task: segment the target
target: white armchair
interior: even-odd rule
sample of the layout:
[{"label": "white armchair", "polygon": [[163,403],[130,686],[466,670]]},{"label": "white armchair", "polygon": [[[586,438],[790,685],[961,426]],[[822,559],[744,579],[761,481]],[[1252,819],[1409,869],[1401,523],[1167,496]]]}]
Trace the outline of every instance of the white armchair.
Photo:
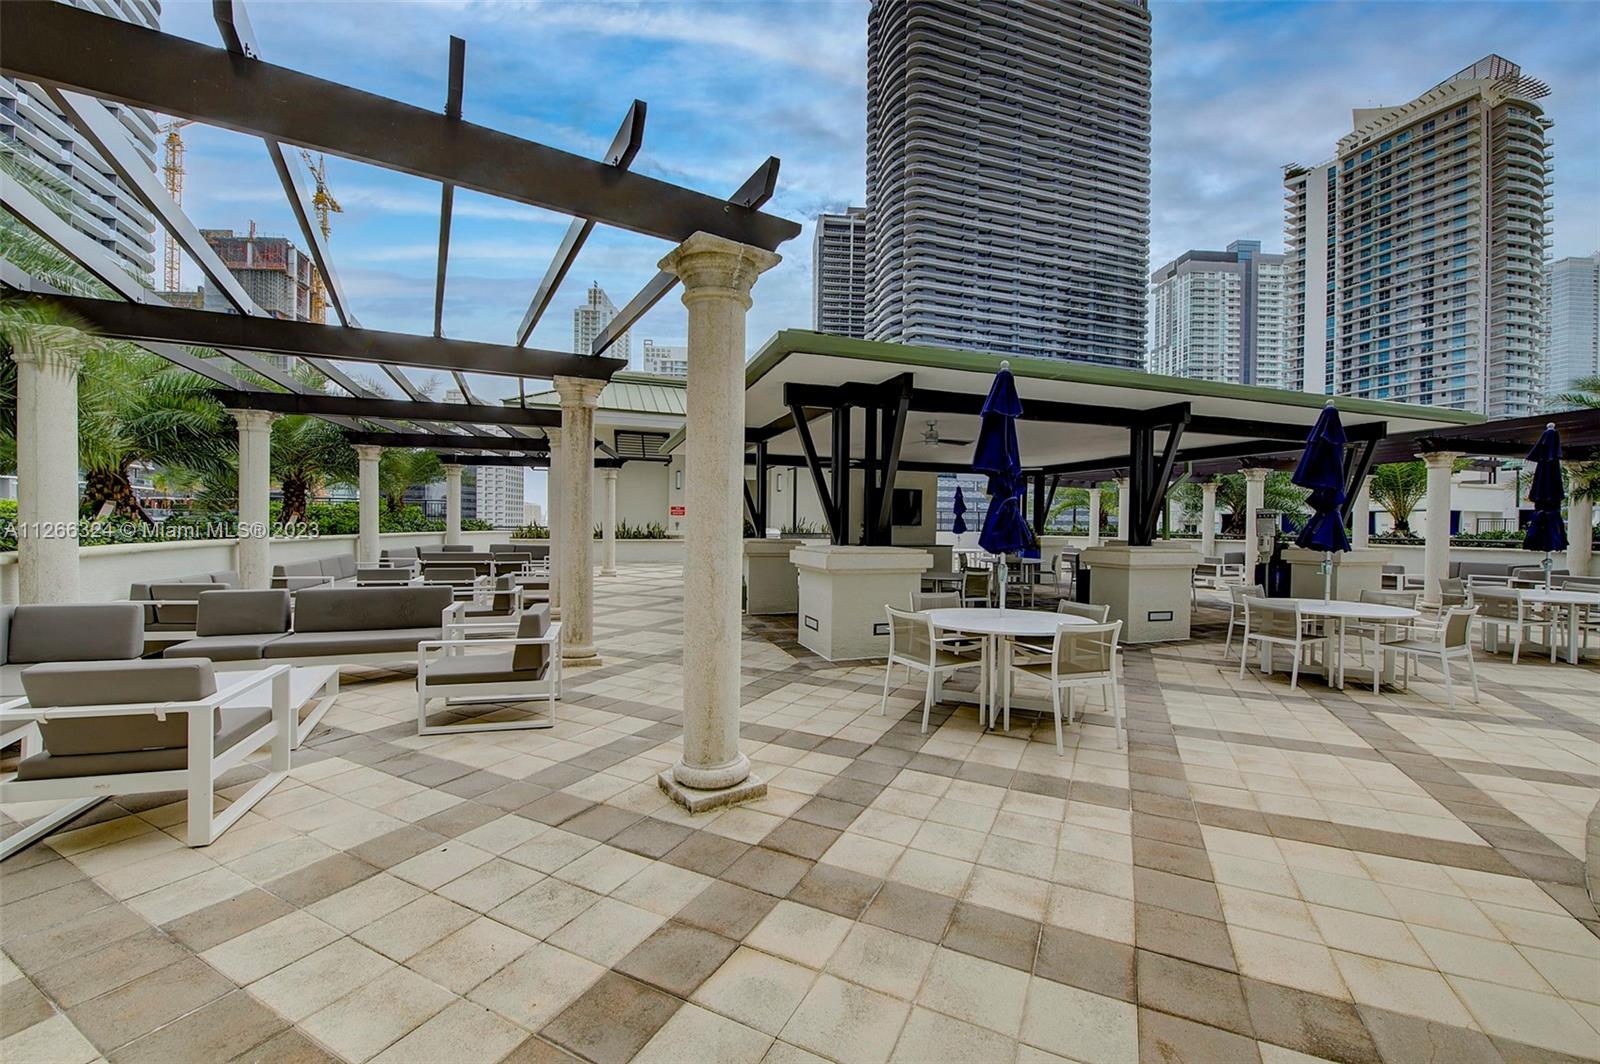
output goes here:
[{"label": "white armchair", "polygon": [[[517,729],[542,729],[554,726],[561,682],[560,623],[550,623],[548,606],[540,604],[521,613],[511,634],[488,638],[471,638],[471,631],[483,632],[484,626],[470,626],[445,639],[423,641],[418,646],[418,735],[444,734]],[[429,701],[438,698],[446,703],[544,701],[544,716],[506,721],[440,724],[428,723]]]}]

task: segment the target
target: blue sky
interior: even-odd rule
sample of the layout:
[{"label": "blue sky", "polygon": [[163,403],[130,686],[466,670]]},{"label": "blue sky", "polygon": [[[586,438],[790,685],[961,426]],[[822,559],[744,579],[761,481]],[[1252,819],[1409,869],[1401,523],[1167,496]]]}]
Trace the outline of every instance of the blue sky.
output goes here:
[{"label": "blue sky", "polygon": [[[633,168],[709,192],[730,193],[768,153],[783,158],[779,192],[768,209],[805,223],[805,233],[782,249],[785,262],[759,282],[748,331],[752,349],[779,328],[810,326],[810,235],[816,214],[864,200],[865,1],[849,0],[713,2],[493,3],[253,2],[249,8],[266,59],[430,108],[442,108],[449,34],[468,40],[465,112],[467,119],[591,156],[603,152],[633,97],[650,103],[644,149]],[[1181,3],[1154,3],[1153,266],[1191,247],[1220,247],[1241,236],[1282,247],[1282,164],[1324,160],[1348,125],[1350,108],[1404,101],[1488,52],[1499,52],[1551,85],[1557,159],[1555,254],[1586,254],[1600,246],[1600,23],[1592,3]],[[370,326],[422,333],[431,328],[437,185],[334,158],[329,181],[346,211],[334,221],[333,249],[358,317]],[[508,341],[568,221],[565,217],[471,193],[458,193],[445,321],[448,336]],[[293,223],[258,142],[224,131],[190,126],[186,207],[201,226],[293,233]],[[531,341],[551,349],[571,347],[571,309],[597,279],[620,305],[648,279],[667,246],[661,241],[599,228]],[[168,0],[163,28],[208,43],[218,40],[207,1]],[[634,330],[635,360],[642,338],[680,343],[685,330],[682,305],[669,297]],[[491,395],[505,387],[486,377],[474,383]],[[198,270],[186,265],[185,284],[198,282]]]}]

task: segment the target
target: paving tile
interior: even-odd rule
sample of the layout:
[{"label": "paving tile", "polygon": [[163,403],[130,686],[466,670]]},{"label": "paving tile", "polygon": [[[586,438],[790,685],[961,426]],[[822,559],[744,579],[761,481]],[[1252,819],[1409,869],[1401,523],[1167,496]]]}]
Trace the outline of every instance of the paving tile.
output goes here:
[{"label": "paving tile", "polygon": [[1379,1058],[1378,1050],[1354,1005],[1292,988],[1245,977],[1243,984],[1252,1024],[1259,1039],[1320,1057],[1355,1062],[1376,1062]]},{"label": "paving tile", "polygon": [[823,974],[817,980],[780,1033],[783,1040],[818,1053],[824,1053],[843,1064],[880,1064],[888,1059],[909,1014],[910,1006],[894,998]]},{"label": "paving tile", "polygon": [[[103,1053],[107,1053],[227,994],[236,986],[197,958],[188,958],[138,978],[108,993],[69,1010],[71,1020]],[[8,986],[5,997],[7,1006],[12,1004],[13,989]]]},{"label": "paving tile", "polygon": [[1010,913],[967,902],[960,902],[955,907],[942,941],[945,948],[980,957],[1027,973],[1033,969],[1041,928],[1039,923]]},{"label": "paving tile", "polygon": [[395,967],[309,1017],[300,1024],[302,1030],[347,1060],[359,1063],[368,1060],[419,1026],[451,1003],[453,996],[449,991],[403,967]]},{"label": "paving tile", "polygon": [[1135,942],[1139,947],[1224,970],[1234,970],[1236,966],[1226,928],[1223,923],[1139,902],[1135,908]]},{"label": "paving tile", "polygon": [[625,1064],[664,1026],[681,1004],[679,1000],[637,981],[608,971],[539,1032],[546,1039],[597,1064]]},{"label": "paving tile", "polygon": [[1135,1005],[1034,976],[1029,985],[1021,1032],[1021,1041],[1039,1048],[1070,1047],[1071,1056],[1088,1064],[1120,1064],[1138,1058],[1138,1026]]},{"label": "paving tile", "polygon": [[413,956],[406,962],[407,967],[457,994],[464,994],[531,949],[536,940],[506,925],[485,917],[480,917]]},{"label": "paving tile", "polygon": [[520,1045],[526,1038],[527,1032],[488,1009],[465,1000],[456,1000],[372,1059],[379,1064],[436,1064],[440,1061],[459,1059],[465,1047],[469,1047],[474,1060],[496,1061]]},{"label": "paving tile", "polygon": [[282,1031],[286,1025],[285,1020],[242,990],[236,990],[108,1054],[112,1064],[171,1064],[175,1061],[227,1060],[247,1051]]},{"label": "paving tile", "polygon": [[0,985],[0,1041],[48,1019],[54,1014],[54,1010],[47,998],[26,978],[14,978]]},{"label": "paving tile", "polygon": [[394,962],[350,938],[341,938],[302,958],[250,984],[247,988],[253,996],[291,1022],[302,1020],[393,968]]},{"label": "paving tile", "polygon": [[606,971],[602,966],[542,942],[536,942],[526,953],[467,993],[467,998],[492,1009],[508,1019],[530,1030],[536,1030],[552,1019],[578,997]]},{"label": "paving tile", "polygon": [[[1139,1044],[1139,1059],[1175,1064],[1214,1064],[1220,1062],[1243,1064],[1261,1059],[1255,1041],[1248,1037],[1147,1008],[1140,1008],[1138,1014]],[[1308,1064],[1315,1058],[1300,1058]]]},{"label": "paving tile", "polygon": [[65,1015],[59,1013],[41,1022],[36,1023],[0,1040],[0,1058],[9,1061],[48,1061],[52,1064],[88,1064],[98,1058],[97,1050],[77,1029]]},{"label": "paving tile", "polygon": [[352,932],[354,938],[393,960],[403,962],[476,918],[476,913],[436,895],[425,894]]},{"label": "paving tile", "polygon": [[611,845],[652,859],[660,859],[694,833],[690,828],[647,817],[627,826],[608,840]]},{"label": "paving tile", "polygon": [[380,873],[311,904],[306,910],[311,915],[348,933],[365,926],[422,896],[422,889],[385,873]]},{"label": "paving tile", "polygon": [[[15,963],[27,970],[64,963],[97,951],[111,944],[148,929],[148,923],[124,904],[112,904],[93,909],[77,919],[66,919],[38,932],[9,938],[5,945],[6,951]],[[10,923],[11,917],[8,912],[6,922]]]},{"label": "paving tile", "polygon": [[1021,1025],[1030,979],[1028,973],[976,957],[942,948],[935,952],[916,999],[918,1004],[964,1021],[996,1031],[1010,1038],[1015,1038]]},{"label": "paving tile", "polygon": [[865,922],[936,943],[942,940],[956,905],[955,899],[896,883],[884,883],[861,918]]},{"label": "paving tile", "polygon": [[669,921],[654,932],[614,966],[616,971],[679,997],[687,998],[732,955],[739,943],[709,931],[676,921]]},{"label": "paving tile", "polygon": [[289,1028],[233,1058],[230,1064],[339,1064],[339,1058],[329,1053],[297,1029]]},{"label": "paving tile", "polygon": [[751,847],[719,875],[721,879],[780,898],[788,894],[812,867],[812,862],[792,855],[760,847]]},{"label": "paving tile", "polygon": [[734,884],[719,881],[713,883],[677,912],[676,918],[681,921],[722,935],[737,941],[743,940],[777,904],[776,898]]},{"label": "paving tile", "polygon": [[59,1006],[70,1009],[143,976],[189,957],[188,951],[155,929],[148,929],[117,941],[106,947],[62,963],[38,969],[29,973],[35,984]]},{"label": "paving tile", "polygon": [[1583,1020],[1572,1005],[1551,994],[1543,994],[1460,976],[1450,976],[1448,981],[1481,1028],[1489,1035],[1580,1057],[1600,1054],[1600,1031]]},{"label": "paving tile", "polygon": [[407,825],[354,847],[349,851],[350,855],[378,868],[387,869],[447,841],[444,836],[415,825]]},{"label": "paving tile", "polygon": [[741,945],[691,996],[691,1000],[726,1016],[771,1035],[779,1034],[815,981],[817,973],[804,967]]},{"label": "paving tile", "polygon": [[861,916],[881,885],[881,880],[846,869],[820,863],[813,866],[789,893],[789,899],[854,920]]},{"label": "paving tile", "polygon": [[345,889],[378,873],[377,868],[347,854],[337,853],[279,878],[267,881],[262,887],[297,908],[304,908],[330,895]]},{"label": "paving tile", "polygon": [[1455,1064],[1501,1064],[1503,1058],[1489,1038],[1480,1031],[1442,1024],[1370,1005],[1358,1005],[1357,1011],[1374,1042],[1380,1058],[1385,1061],[1423,1060],[1428,1059],[1448,1060]]},{"label": "paving tile", "polygon": [[993,1031],[923,1008],[913,1008],[890,1059],[901,1064],[921,1064],[936,1060],[959,1061],[995,1061],[1009,1059],[1015,1047],[1011,1040]]},{"label": "paving tile", "polygon": [[1252,1025],[1239,977],[1232,973],[1161,954],[1139,950],[1135,960],[1138,1000],[1140,1005],[1192,1019],[1210,1026],[1222,1028],[1248,1037],[1252,1035]]},{"label": "paving tile", "polygon": [[840,834],[839,830],[792,819],[785,821],[765,836],[760,844],[766,848],[808,860],[814,861],[827,851]]},{"label": "paving tile", "polygon": [[790,901],[780,901],[744,939],[745,944],[817,969],[824,966],[850,930],[851,922],[834,914]]},{"label": "paving tile", "polygon": [[613,966],[652,934],[666,919],[658,914],[609,898],[601,897],[554,933],[546,937],[551,944],[578,954],[608,967]]},{"label": "paving tile", "polygon": [[698,832],[685,840],[666,854],[663,859],[669,863],[711,877],[719,876],[749,849],[748,845],[705,832]]},{"label": "paving tile", "polygon": [[702,1061],[706,1064],[754,1064],[762,1060],[774,1040],[771,1036],[693,1004],[685,1004],[672,1016],[633,1059],[634,1064],[676,1064],[688,1060]]},{"label": "paving tile", "polygon": [[1129,1001],[1135,1001],[1135,950],[1127,944],[1047,924],[1042,930],[1034,972],[1039,976],[1096,993]]}]

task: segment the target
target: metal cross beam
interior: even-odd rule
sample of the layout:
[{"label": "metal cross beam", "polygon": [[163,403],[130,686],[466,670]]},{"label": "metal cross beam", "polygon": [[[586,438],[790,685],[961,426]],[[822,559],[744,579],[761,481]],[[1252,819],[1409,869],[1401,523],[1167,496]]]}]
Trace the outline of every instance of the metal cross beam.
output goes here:
[{"label": "metal cross beam", "polygon": [[0,4],[0,68],[5,74],[260,137],[266,137],[634,231],[678,243],[699,230],[769,250],[800,233],[798,224],[753,210],[729,209],[726,201],[499,132],[346,86],[64,5]]},{"label": "metal cross beam", "polygon": [[[441,450],[436,452],[443,464],[473,467],[506,467],[549,468],[549,456],[545,454],[491,455],[471,453],[455,453]],[[597,462],[597,467],[605,464]]]},{"label": "metal cross beam", "polygon": [[[315,267],[321,275],[328,300],[342,323],[348,326],[359,325],[348,308],[341,282],[332,265],[331,255],[318,225],[314,223],[308,208],[309,200],[298,169],[290,163],[278,138],[263,136],[262,139],[301,233],[310,251]],[[242,0],[213,0],[213,15],[227,51],[243,60],[259,60],[261,56],[259,45]]]},{"label": "metal cross beam", "polygon": [[[441,184],[440,220],[437,251],[433,330],[433,335],[442,337],[442,322],[455,186],[448,181]],[[452,35],[449,40],[449,62],[445,118],[459,121],[461,117],[464,89],[465,40]],[[465,384],[458,379],[458,385]]]},{"label": "metal cross beam", "polygon": [[796,405],[790,408],[804,453],[804,459],[811,476],[830,534],[830,540],[835,543],[841,543],[839,528],[841,522],[818,456],[804,407]]},{"label": "metal cross beam", "polygon": [[[524,345],[549,305],[593,229],[595,221],[585,218],[576,218],[569,226],[546,273],[542,279],[519,326],[516,341],[519,346]],[[620,171],[626,171],[642,146],[647,106],[643,100],[634,99],[607,152],[605,162]]]},{"label": "metal cross beam", "polygon": [[1345,487],[1345,498],[1341,506],[1341,516],[1345,524],[1349,522],[1359,488],[1371,469],[1378,445],[1378,439],[1361,441],[1358,447],[1353,447],[1346,452],[1344,465]]},{"label": "metal cross beam", "polygon": [[239,349],[379,364],[390,363],[434,370],[456,370],[508,376],[567,376],[607,379],[626,364],[618,360],[476,342],[264,318],[257,318],[77,297],[57,297],[63,306],[96,325],[104,335],[137,341],[160,340],[189,345]]},{"label": "metal cross beam", "polygon": [[[600,355],[617,341],[625,332],[678,284],[678,277],[663,271],[659,272],[623,307],[593,342],[591,354]],[[769,157],[726,202],[729,207],[753,211],[766,203],[774,192],[780,164],[778,157]]]},{"label": "metal cross beam", "polygon": [[280,413],[365,419],[424,419],[430,421],[536,427],[560,426],[560,412],[555,410],[494,405],[477,405],[385,399],[353,398],[316,393],[297,394],[260,391],[217,391],[213,395],[228,408],[257,409]]},{"label": "metal cross beam", "polygon": [[465,451],[504,451],[526,453],[548,453],[548,441],[542,438],[529,438],[498,436],[485,436],[471,437],[459,435],[415,432],[355,432],[345,434],[351,444],[375,444],[399,448],[451,449]]}]

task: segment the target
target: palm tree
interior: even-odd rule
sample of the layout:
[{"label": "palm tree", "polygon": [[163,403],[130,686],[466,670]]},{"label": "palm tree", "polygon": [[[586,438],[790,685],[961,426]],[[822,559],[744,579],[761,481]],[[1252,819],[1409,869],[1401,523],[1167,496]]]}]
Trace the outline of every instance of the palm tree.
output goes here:
[{"label": "palm tree", "polygon": [[1421,460],[1377,465],[1372,472],[1369,494],[1371,499],[1389,513],[1394,523],[1394,533],[1408,535],[1411,531],[1409,523],[1410,516],[1426,493],[1427,483],[1427,468]]},{"label": "palm tree", "polygon": [[[1221,530],[1223,537],[1241,537],[1245,535],[1246,483],[1242,473],[1222,474],[1216,478],[1217,489],[1216,510],[1225,514]],[[1264,483],[1261,509],[1279,511],[1297,522],[1303,521],[1308,513],[1305,491],[1291,483],[1289,472],[1273,471],[1268,473]],[[1173,490],[1173,499],[1181,505],[1186,513],[1199,514],[1202,510],[1202,487],[1197,481],[1187,481]]]},{"label": "palm tree", "polygon": [[288,415],[278,419],[272,426],[270,463],[272,476],[280,485],[283,500],[280,520],[285,524],[305,521],[309,498],[329,483],[353,483],[357,477],[358,463],[356,453],[339,426],[312,415]]},{"label": "palm tree", "polygon": [[1586,376],[1570,382],[1569,389],[1557,396],[1557,402],[1566,406],[1587,409],[1600,409],[1600,376]]},{"label": "palm tree", "polygon": [[443,466],[437,454],[431,451],[396,449],[387,449],[382,455],[379,467],[379,482],[386,509],[390,513],[398,513],[403,509],[405,492],[413,486],[435,483],[444,478]]},{"label": "palm tree", "polygon": [[[1075,523],[1077,510],[1087,510],[1091,501],[1088,487],[1066,487],[1058,490],[1046,523],[1047,527],[1053,526],[1064,513]],[[1108,481],[1096,485],[1100,498],[1100,510],[1102,525],[1108,517],[1116,512],[1116,486]]]}]

